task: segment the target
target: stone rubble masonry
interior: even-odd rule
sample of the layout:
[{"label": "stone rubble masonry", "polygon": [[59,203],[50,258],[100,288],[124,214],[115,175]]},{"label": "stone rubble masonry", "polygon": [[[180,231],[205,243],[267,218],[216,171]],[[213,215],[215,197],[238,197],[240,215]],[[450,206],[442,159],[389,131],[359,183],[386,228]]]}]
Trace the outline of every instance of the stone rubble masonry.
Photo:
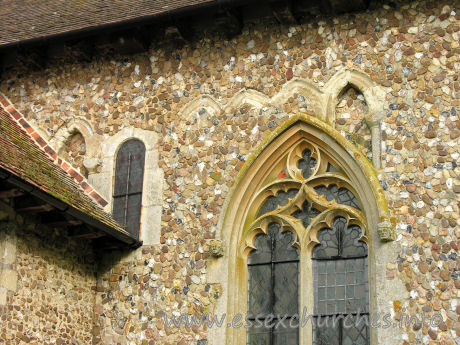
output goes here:
[{"label": "stone rubble masonry", "polygon": [[84,192],[96,203],[103,207],[107,206],[107,201],[99,195],[97,191],[87,183],[85,177],[75,170],[71,164],[59,157],[55,150],[49,145],[47,140],[32,126],[28,122],[24,117],[11,103],[4,95],[0,93],[0,103],[3,107],[17,122],[35,142],[50,158],[76,181]]},{"label": "stone rubble masonry", "polygon": [[[336,118],[330,123],[373,161],[370,127],[379,134],[379,178],[395,222],[398,251],[380,259],[385,262],[385,286],[402,286],[404,298],[393,299],[394,293],[387,287],[388,301],[380,309],[391,313],[395,322],[405,315],[415,316],[430,308],[443,316],[443,323],[437,327],[403,327],[396,338],[379,339],[379,344],[460,344],[459,263],[460,228],[459,207],[460,88],[458,71],[460,67],[460,9],[456,0],[395,2],[378,6],[362,13],[315,19],[299,26],[282,26],[266,19],[246,25],[241,35],[229,41],[212,32],[205,33],[201,40],[174,50],[165,43],[154,45],[144,54],[119,56],[108,50],[102,51],[90,62],[80,62],[72,57],[37,71],[19,64],[4,74],[0,89],[32,124],[38,125],[51,140],[63,125],[81,119],[89,123],[94,133],[93,145],[81,130],[87,145],[86,160],[96,174],[105,173],[105,154],[99,146],[124,130],[134,128],[154,133],[159,174],[151,177],[161,193],[158,216],[161,227],[157,244],[147,245],[131,253],[108,253],[98,274],[95,289],[93,344],[153,345],[190,344],[226,344],[225,339],[209,337],[212,330],[197,327],[165,328],[161,314],[214,312],[226,293],[224,284],[209,279],[209,266],[216,258],[211,255],[209,241],[220,238],[220,221],[225,211],[223,207],[238,174],[249,154],[268,135],[293,115],[304,112],[314,116],[325,112],[325,105],[315,101],[315,93],[304,86],[307,82],[320,90],[335,76],[345,70],[355,70],[367,76],[383,91],[379,126],[369,123],[365,113],[371,111],[370,92],[355,85],[348,86],[329,104]],[[64,318],[66,311],[57,307],[52,316],[35,310],[21,323],[25,329],[44,328],[57,318]],[[32,283],[25,269],[18,282],[18,290],[25,294]],[[95,188],[105,187],[110,198],[111,180],[95,177]],[[74,319],[70,328],[88,325],[88,320]],[[304,80],[286,93],[285,85],[296,80]],[[24,304],[39,303],[38,296],[32,294]],[[17,251],[22,253],[25,243],[18,237]],[[19,325],[19,315],[14,314],[10,323]],[[272,99],[280,92],[285,96],[276,103]],[[8,337],[18,333],[7,326]]]},{"label": "stone rubble masonry", "polygon": [[51,229],[41,225],[35,217],[18,214],[7,204],[0,200],[0,344],[16,345],[43,344],[92,344],[93,314],[97,268],[92,246],[86,240],[70,239],[64,229]]}]

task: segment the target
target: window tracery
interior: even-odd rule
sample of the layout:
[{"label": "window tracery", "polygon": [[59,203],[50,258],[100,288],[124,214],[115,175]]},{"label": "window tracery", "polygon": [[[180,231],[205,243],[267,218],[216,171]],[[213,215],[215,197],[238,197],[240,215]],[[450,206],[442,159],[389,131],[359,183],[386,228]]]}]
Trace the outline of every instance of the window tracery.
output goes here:
[{"label": "window tracery", "polygon": [[[318,315],[338,316],[347,314],[355,315],[358,310],[365,316],[368,312],[369,297],[366,234],[366,225],[360,201],[350,181],[336,160],[315,143],[303,138],[281,156],[268,172],[260,190],[252,198],[244,232],[246,250],[248,250],[248,311],[252,318],[258,313],[264,316],[281,311],[290,318],[301,313],[300,308],[306,305],[299,297],[301,290],[308,288],[300,283],[299,276],[308,268],[313,271],[313,281],[304,282],[314,294],[312,310],[316,319]],[[313,343],[317,345],[328,344],[369,344],[369,331],[365,325],[347,329],[341,320],[335,327],[315,327],[313,331]],[[299,328],[289,328],[280,329],[249,329],[247,333],[247,345],[301,344]],[[277,255],[284,259],[279,262]]]}]

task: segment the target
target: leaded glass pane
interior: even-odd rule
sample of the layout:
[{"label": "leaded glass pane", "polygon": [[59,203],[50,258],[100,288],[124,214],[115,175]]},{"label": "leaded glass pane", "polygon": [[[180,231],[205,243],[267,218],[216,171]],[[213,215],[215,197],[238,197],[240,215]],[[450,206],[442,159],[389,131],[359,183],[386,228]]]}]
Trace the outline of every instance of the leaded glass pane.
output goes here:
[{"label": "leaded glass pane", "polygon": [[365,243],[358,240],[361,236],[361,230],[359,226],[355,225],[348,226],[345,218],[341,217],[334,218],[334,220],[332,228],[325,228],[319,231],[317,236],[320,244],[316,246],[313,252],[313,257],[317,259],[324,259],[336,257],[341,257],[346,258],[350,257],[363,256],[367,255],[367,247]]},{"label": "leaded glass pane", "polygon": [[141,208],[140,206],[142,202],[142,193],[138,193],[127,196],[127,203],[126,208],[127,206],[126,224],[126,228],[128,232],[135,236],[138,236],[140,225]]},{"label": "leaded glass pane", "polygon": [[358,322],[355,315],[354,317],[349,316],[347,320],[344,320],[343,324],[342,339],[342,345],[365,345],[369,344],[369,327],[367,326],[368,322],[368,315],[360,315]]},{"label": "leaded glass pane", "polygon": [[315,320],[314,336],[314,340],[313,345],[341,345],[340,340],[340,326],[337,322],[334,326],[330,317],[317,317],[313,320]]},{"label": "leaded glass pane", "polygon": [[[313,251],[314,292],[314,311],[316,315],[328,315],[334,317],[346,317],[351,318],[352,314],[361,313],[367,314],[369,302],[367,247],[365,243],[359,241],[361,234],[361,229],[355,225],[348,226],[346,219],[342,217],[338,217],[334,219],[332,229],[326,228],[319,231],[318,236],[320,243]],[[368,328],[366,324],[345,329],[342,319],[334,328],[332,324],[320,326],[316,325],[314,333],[314,344],[361,345],[369,344]],[[350,319],[346,324],[351,324]]]},{"label": "leaded glass pane", "polygon": [[274,338],[273,345],[298,345],[298,327],[292,327],[290,325],[296,326],[298,324],[298,320],[294,320],[290,323],[290,318],[282,322],[278,328],[273,329],[273,340]]},{"label": "leaded glass pane", "polygon": [[273,252],[274,261],[298,260],[298,250],[293,246],[295,238],[292,232],[287,231],[283,233],[280,232],[280,228],[279,224],[273,223],[269,226],[271,231],[275,230],[276,232],[272,233],[272,236],[274,236],[274,254]]},{"label": "leaded glass pane", "polygon": [[248,311],[250,315],[255,316],[261,314],[266,315],[270,313],[272,309],[271,301],[272,295],[271,272],[271,263],[266,265],[249,266],[249,309]]},{"label": "leaded glass pane", "polygon": [[320,244],[316,246],[313,252],[313,258],[329,258],[333,257],[338,256],[339,250],[339,241],[338,234],[339,228],[334,226],[331,228],[325,228],[320,231],[317,236]]},{"label": "leaded glass pane", "polygon": [[294,217],[301,220],[304,227],[307,228],[313,218],[320,214],[321,212],[314,208],[312,206],[307,200],[305,200],[302,205],[302,209],[295,212],[291,215]]},{"label": "leaded glass pane", "polygon": [[367,255],[367,245],[363,242],[359,240],[361,236],[361,230],[359,226],[354,225],[343,228],[344,234],[342,238],[342,257],[350,257]]},{"label": "leaded glass pane", "polygon": [[312,157],[312,153],[311,150],[307,149],[303,151],[302,155],[302,159],[299,160],[298,164],[298,168],[302,170],[302,176],[305,178],[309,178],[312,174],[315,167],[317,163],[316,159]]},{"label": "leaded glass pane", "polygon": [[142,192],[143,178],[145,159],[145,146],[140,140],[129,140],[122,145],[117,154],[116,163],[116,168],[114,192],[114,196],[125,195],[131,193],[138,193]]},{"label": "leaded glass pane", "polygon": [[[248,292],[248,313],[253,322],[256,316],[262,320],[269,315],[283,317],[298,314],[298,296],[299,254],[297,249],[293,246],[295,239],[294,235],[288,231],[282,233],[280,225],[276,223],[268,225],[267,234],[259,234],[254,241],[256,249],[249,255],[248,262],[249,283]],[[287,326],[289,319],[283,323],[287,327],[265,329],[258,327],[256,323],[247,332],[247,344],[252,345],[264,344],[269,345],[281,344],[298,345],[298,327],[291,328]],[[272,323],[277,325],[276,318]]]},{"label": "leaded glass pane", "polygon": [[252,327],[248,329],[247,334],[247,345],[271,345],[271,333],[270,329],[266,328],[262,325],[263,326],[259,327],[261,325],[254,323],[253,323]]},{"label": "leaded glass pane", "polygon": [[249,264],[264,263],[270,263],[272,254],[272,237],[262,234],[255,237],[254,244],[257,250],[255,250],[249,255],[248,262]]},{"label": "leaded glass pane", "polygon": [[315,187],[315,191],[319,194],[324,196],[329,201],[336,200],[337,203],[349,206],[360,209],[360,207],[357,199],[351,191],[343,187],[339,188],[334,184],[327,187],[323,185]]},{"label": "leaded glass pane", "polygon": [[275,195],[277,196],[269,196],[265,201],[261,208],[260,208],[258,216],[260,217],[261,216],[276,209],[279,206],[283,206],[287,204],[289,200],[290,199],[294,197],[298,192],[298,190],[296,189],[290,189],[286,192],[282,191],[280,191]]},{"label": "leaded glass pane", "polygon": [[278,314],[283,315],[292,315],[298,313],[298,262],[291,263],[285,263],[274,265],[274,274],[275,278],[274,283],[274,302],[273,311],[276,316]]},{"label": "leaded glass pane", "polygon": [[315,275],[314,276],[314,289],[316,293],[314,297],[316,314],[336,314],[361,312],[368,312],[368,301],[367,262],[367,258],[356,258],[358,259],[338,260],[316,260],[313,262]]},{"label": "leaded glass pane", "polygon": [[337,315],[327,317],[315,318],[316,325],[314,335],[314,345],[369,345],[369,340],[368,315],[360,315],[357,321],[357,316],[349,315]]},{"label": "leaded glass pane", "polygon": [[132,139],[123,144],[117,154],[116,162],[115,181],[113,199],[113,218],[125,227],[129,233],[135,237],[139,236],[140,221],[142,200],[143,177],[144,173],[145,155],[145,146],[141,141]]}]

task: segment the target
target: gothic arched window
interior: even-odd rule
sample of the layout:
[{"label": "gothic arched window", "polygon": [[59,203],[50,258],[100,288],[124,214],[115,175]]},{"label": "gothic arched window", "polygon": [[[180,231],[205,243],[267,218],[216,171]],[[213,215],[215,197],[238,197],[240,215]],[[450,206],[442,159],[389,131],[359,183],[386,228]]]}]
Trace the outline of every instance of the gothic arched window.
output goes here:
[{"label": "gothic arched window", "polygon": [[113,218],[123,225],[132,236],[139,238],[140,221],[142,202],[142,197],[145,157],[145,145],[140,141],[136,139],[132,139],[122,144],[117,154],[116,160],[115,175],[113,198]]},{"label": "gothic arched window", "polygon": [[[316,144],[304,138],[284,153],[269,170],[266,179],[252,200],[252,219],[247,222],[249,226],[245,229],[246,243],[250,246],[247,258],[247,276],[248,280],[247,305],[248,317],[252,324],[246,334],[246,345],[296,345],[308,343],[318,345],[368,345],[370,340],[368,327],[369,299],[367,249],[365,233],[365,223],[360,202],[350,180],[336,159]],[[300,331],[303,313],[305,307],[312,316],[312,329],[309,342],[301,338],[309,333]],[[268,328],[264,322],[268,317],[273,319]],[[357,314],[361,321],[356,325]]]}]

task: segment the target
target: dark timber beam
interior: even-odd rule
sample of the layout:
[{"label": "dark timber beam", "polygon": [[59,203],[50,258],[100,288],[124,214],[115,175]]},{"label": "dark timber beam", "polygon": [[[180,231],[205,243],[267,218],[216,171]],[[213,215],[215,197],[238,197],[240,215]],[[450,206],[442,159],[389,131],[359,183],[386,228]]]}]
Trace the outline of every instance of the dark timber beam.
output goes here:
[{"label": "dark timber beam", "polygon": [[[28,195],[19,197],[14,200],[16,210],[26,212],[48,212],[54,210],[64,213],[71,219],[78,219],[90,229],[94,229],[94,232],[102,233],[111,238],[116,242],[120,241],[118,246],[137,248],[142,245],[142,242],[123,231],[118,230],[118,228],[105,223],[95,217],[93,217],[82,211],[56,198],[52,195],[15,175],[14,175],[0,167],[0,186],[10,185],[22,190]],[[47,204],[38,205],[35,203],[39,200]],[[58,219],[53,219],[57,221]]]},{"label": "dark timber beam", "polygon": [[105,234],[100,232],[95,232],[87,231],[89,232],[81,233],[77,233],[70,236],[70,237],[74,238],[87,239],[97,239],[105,236]]},{"label": "dark timber beam", "polygon": [[118,250],[124,248],[118,243],[112,242],[108,242],[101,244],[101,242],[98,242],[94,244],[95,248],[102,250]]},{"label": "dark timber beam", "polygon": [[54,210],[54,207],[48,204],[42,204],[44,205],[40,205],[24,207],[16,209],[17,212],[22,212],[37,213],[48,212]]},{"label": "dark timber beam", "polygon": [[332,11],[334,13],[343,13],[357,11],[364,10],[367,8],[369,4],[369,0],[345,0],[347,1],[339,0],[328,0]]},{"label": "dark timber beam", "polygon": [[214,17],[214,22],[219,32],[223,32],[227,37],[229,39],[230,39],[241,33],[243,25],[242,19],[240,13],[234,9],[224,9],[217,12]]},{"label": "dark timber beam", "polygon": [[52,227],[70,227],[79,226],[83,224],[81,221],[75,220],[64,220],[60,221],[56,221],[44,222],[45,225]]},{"label": "dark timber beam", "polygon": [[80,224],[82,225],[77,225],[69,229],[69,237],[73,238],[90,239],[97,239],[105,236],[106,234],[91,227],[84,224]]},{"label": "dark timber beam", "polygon": [[18,197],[24,195],[24,192],[17,188],[12,188],[12,189],[0,191],[0,199],[13,198]]},{"label": "dark timber beam", "polygon": [[291,1],[271,1],[270,3],[273,13],[275,17],[281,24],[292,25],[296,24],[297,22],[292,9],[292,5]]}]

